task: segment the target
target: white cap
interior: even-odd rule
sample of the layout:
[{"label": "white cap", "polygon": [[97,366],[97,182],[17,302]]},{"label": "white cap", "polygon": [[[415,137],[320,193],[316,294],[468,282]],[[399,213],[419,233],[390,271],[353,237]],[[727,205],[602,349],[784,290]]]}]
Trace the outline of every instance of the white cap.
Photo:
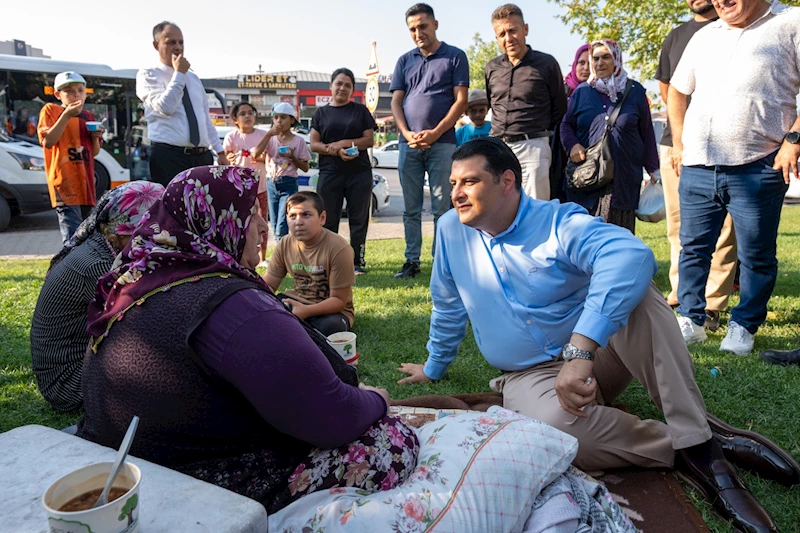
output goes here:
[{"label": "white cap", "polygon": [[55,90],[59,90],[65,86],[72,83],[80,83],[86,86],[86,80],[79,74],[75,72],[71,71],[66,71],[68,72],[63,72],[56,75],[54,85]]},{"label": "white cap", "polygon": [[273,105],[272,110],[272,115],[278,114],[282,114],[290,116],[297,120],[296,111],[294,107],[290,103],[286,102],[280,102]]}]

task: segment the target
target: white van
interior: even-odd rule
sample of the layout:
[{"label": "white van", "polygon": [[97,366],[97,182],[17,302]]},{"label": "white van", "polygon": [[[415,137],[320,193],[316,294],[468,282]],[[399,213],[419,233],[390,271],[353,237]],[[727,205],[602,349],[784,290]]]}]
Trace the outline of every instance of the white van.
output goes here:
[{"label": "white van", "polygon": [[[30,214],[51,209],[51,205],[44,166],[44,154],[41,146],[32,142],[9,136],[0,130],[0,231],[6,230],[12,217],[22,214]],[[124,168],[105,150],[101,149],[100,153],[95,158],[95,179],[98,198],[110,188],[129,181],[129,170]]]}]

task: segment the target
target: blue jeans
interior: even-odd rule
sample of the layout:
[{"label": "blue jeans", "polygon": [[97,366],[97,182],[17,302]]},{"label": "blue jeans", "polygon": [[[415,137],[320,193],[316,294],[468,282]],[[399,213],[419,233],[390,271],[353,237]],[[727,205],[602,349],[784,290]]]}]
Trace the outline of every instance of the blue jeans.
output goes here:
[{"label": "blue jeans", "polygon": [[767,305],[775,286],[777,275],[776,240],[784,196],[788,188],[781,171],[772,169],[775,153],[762,159],[742,166],[684,166],[681,172],[679,190],[681,220],[680,237],[682,249],[679,262],[678,315],[690,317],[695,324],[703,325],[705,317],[705,288],[709,273],[711,260],[722,225],[727,213],[731,215],[736,234],[740,272],[740,302],[732,311],[730,318],[754,334],[767,317]]},{"label": "blue jeans", "polygon": [[[410,149],[407,143],[401,142],[399,146],[399,155],[398,168],[404,199],[404,207],[403,220],[406,245],[405,254],[407,261],[419,263],[422,243],[421,217],[424,197],[424,180],[426,171],[429,179],[431,207],[434,216],[434,236],[436,225],[440,216],[452,207],[450,196],[451,190],[449,181],[453,154],[456,146],[450,143],[435,142],[428,150]],[[431,253],[435,254],[435,237]]]},{"label": "blue jeans", "polygon": [[269,178],[267,183],[270,223],[276,243],[288,233],[288,225],[286,213],[286,202],[289,196],[298,191],[298,182],[297,177],[291,176],[284,176],[276,178]]},{"label": "blue jeans", "polygon": [[78,228],[84,219],[91,209],[91,206],[85,206],[75,205],[73,206],[57,206],[55,209],[57,213],[60,232],[62,236],[62,240],[63,246],[67,244],[71,237]]}]

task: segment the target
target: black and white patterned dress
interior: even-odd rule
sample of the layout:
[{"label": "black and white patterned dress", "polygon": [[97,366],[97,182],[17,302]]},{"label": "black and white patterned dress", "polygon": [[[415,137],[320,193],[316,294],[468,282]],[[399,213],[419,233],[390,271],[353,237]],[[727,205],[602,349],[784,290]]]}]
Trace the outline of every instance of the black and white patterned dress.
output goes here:
[{"label": "black and white patterned dress", "polygon": [[91,338],[86,331],[88,305],[94,298],[98,279],[110,270],[115,255],[104,237],[99,231],[94,231],[86,240],[74,249],[52,268],[46,279],[39,296],[34,313],[30,333],[32,369],[37,378],[39,390],[55,411],[68,412],[79,410],[82,405],[82,394],[81,379],[83,358]]}]

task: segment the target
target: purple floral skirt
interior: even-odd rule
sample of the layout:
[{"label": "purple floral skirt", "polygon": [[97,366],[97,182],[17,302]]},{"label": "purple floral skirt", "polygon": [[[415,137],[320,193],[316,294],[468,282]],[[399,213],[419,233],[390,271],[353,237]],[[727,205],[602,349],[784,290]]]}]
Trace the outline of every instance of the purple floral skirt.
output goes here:
[{"label": "purple floral skirt", "polygon": [[338,448],[325,450],[300,446],[286,446],[281,449],[265,449],[228,458],[206,460],[173,468],[191,476],[243,495],[262,503],[270,515],[303,496],[317,491],[340,487],[352,487],[371,492],[391,489],[404,481],[415,471],[420,442],[412,428],[396,417],[386,416],[373,424],[358,440]]},{"label": "purple floral skirt", "polygon": [[312,449],[308,456],[294,471],[289,478],[289,490],[293,499],[318,491],[339,487],[351,487],[370,492],[374,492],[392,489],[404,481],[415,471],[419,447],[419,442],[414,430],[398,417],[386,416],[373,425],[357,440],[339,448],[325,450],[317,448]]}]

